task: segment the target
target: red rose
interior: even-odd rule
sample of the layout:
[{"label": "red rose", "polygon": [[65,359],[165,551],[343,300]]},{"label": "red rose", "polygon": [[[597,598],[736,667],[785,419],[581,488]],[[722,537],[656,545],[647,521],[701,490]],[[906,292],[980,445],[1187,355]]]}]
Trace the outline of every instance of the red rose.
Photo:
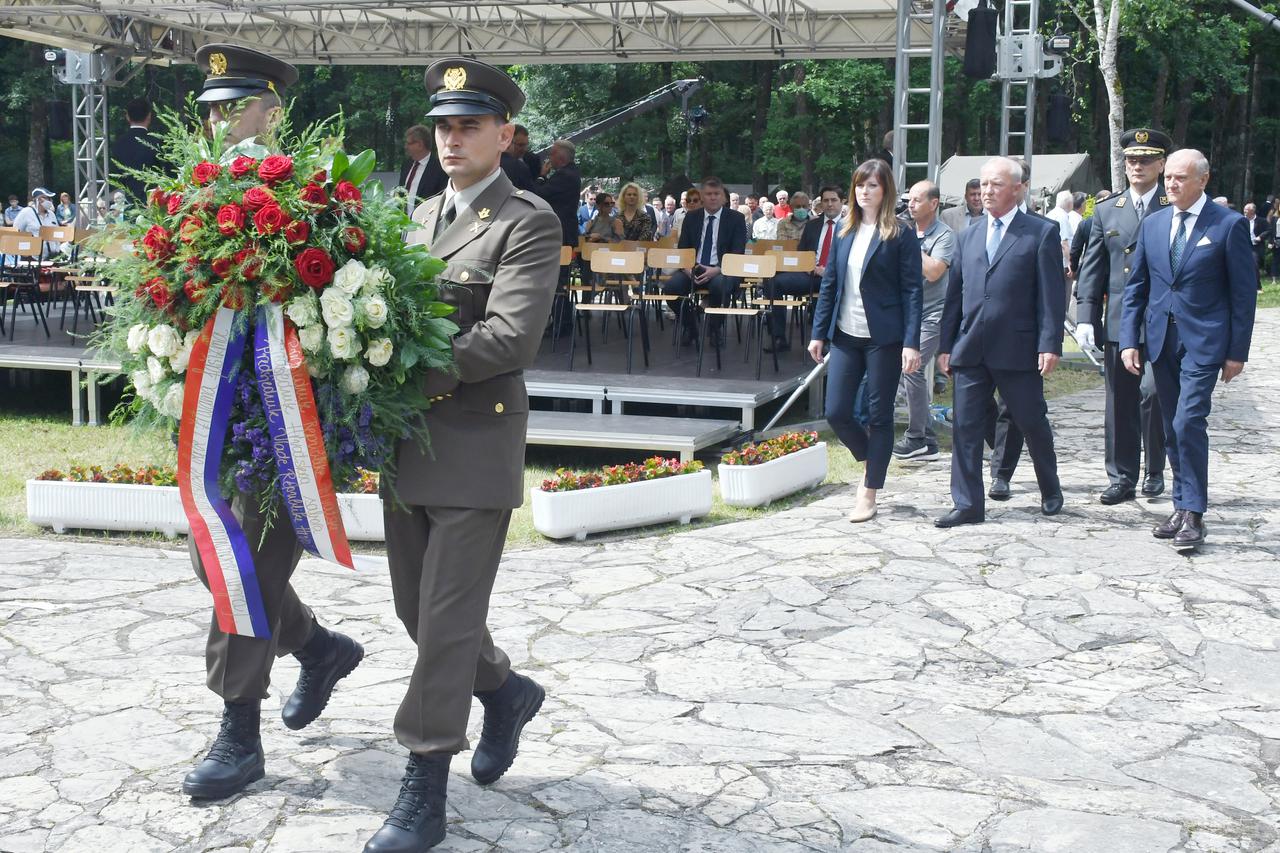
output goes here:
[{"label": "red rose", "polygon": [[149,260],[164,260],[173,254],[174,249],[171,239],[171,233],[159,225],[153,225],[147,232],[143,239],[142,243],[146,250],[146,255]]},{"label": "red rose", "polygon": [[240,310],[244,308],[246,304],[246,299],[244,289],[236,286],[230,286],[224,290],[222,298],[222,305],[233,310]]},{"label": "red rose", "polygon": [[219,209],[216,217],[216,221],[219,232],[225,236],[232,236],[240,232],[244,225],[244,211],[238,205],[226,204]]},{"label": "red rose", "polygon": [[352,254],[357,254],[363,250],[367,244],[367,239],[363,230],[355,226],[350,226],[343,230],[342,238],[344,247]]},{"label": "red rose", "polygon": [[306,285],[317,290],[321,289],[332,280],[335,267],[333,259],[323,250],[312,247],[302,251],[295,260],[295,267],[301,281]]},{"label": "red rose", "polygon": [[308,204],[318,207],[325,207],[329,202],[329,197],[323,188],[315,183],[311,183],[302,187],[299,193],[299,199]]},{"label": "red rose", "polygon": [[277,233],[290,223],[290,218],[278,204],[271,204],[261,208],[254,216],[254,224],[259,233],[265,235],[272,235]]},{"label": "red rose", "polygon": [[172,302],[172,296],[169,291],[166,281],[161,276],[156,276],[148,281],[146,287],[147,294],[150,296],[157,308],[163,310]]},{"label": "red rose", "polygon": [[257,160],[251,157],[245,156],[239,156],[234,159],[229,168],[229,172],[233,177],[238,179],[243,177],[253,171],[258,164]]},{"label": "red rose", "polygon": [[183,203],[183,197],[179,194],[168,195],[166,202],[166,209],[168,214],[172,216],[177,214],[181,208]]},{"label": "red rose", "polygon": [[166,192],[158,188],[149,191],[149,203],[158,208],[166,208],[168,196]]},{"label": "red rose", "polygon": [[232,266],[231,260],[226,258],[220,258],[213,261],[211,264],[212,271],[220,278],[225,279],[230,273]]},{"label": "red rose", "polygon": [[340,181],[335,187],[333,195],[336,200],[357,211],[362,210],[362,195],[359,189],[355,185],[348,181]]},{"label": "red rose", "polygon": [[241,275],[247,280],[254,280],[258,278],[262,265],[262,259],[257,254],[255,247],[247,247],[237,252],[233,259],[233,263],[241,267]]},{"label": "red rose", "polygon": [[195,166],[193,170],[192,179],[195,184],[202,186],[215,179],[221,173],[221,166],[207,161],[202,161]]},{"label": "red rose", "polygon": [[326,182],[328,177],[326,170],[321,169],[317,171],[311,176],[310,181],[321,184]]},{"label": "red rose", "polygon": [[284,235],[290,244],[295,244],[305,243],[309,236],[310,226],[305,221],[295,220],[289,223],[284,229]]},{"label": "red rose", "polygon": [[[203,226],[202,220],[197,217],[188,215],[184,217],[178,229],[178,231],[181,241],[185,243],[192,243],[199,235],[199,233]],[[193,259],[187,261],[188,268],[191,268]]]},{"label": "red rose", "polygon": [[266,293],[269,299],[278,304],[282,304],[290,299],[293,294],[293,288],[289,283],[285,282],[271,287],[266,288]]},{"label": "red rose", "polygon": [[197,257],[189,257],[185,262],[184,267],[186,271],[190,272],[195,270],[201,262]]},{"label": "red rose", "polygon": [[275,196],[270,189],[260,186],[255,186],[246,191],[241,202],[247,211],[256,211],[269,204],[272,204],[276,202]]},{"label": "red rose", "polygon": [[267,183],[274,185],[291,176],[293,172],[293,162],[290,157],[283,155],[270,155],[264,159],[258,168],[258,176]]},{"label": "red rose", "polygon": [[207,283],[198,281],[194,279],[188,279],[183,286],[183,290],[190,302],[194,303],[198,303],[203,299],[207,289]]}]

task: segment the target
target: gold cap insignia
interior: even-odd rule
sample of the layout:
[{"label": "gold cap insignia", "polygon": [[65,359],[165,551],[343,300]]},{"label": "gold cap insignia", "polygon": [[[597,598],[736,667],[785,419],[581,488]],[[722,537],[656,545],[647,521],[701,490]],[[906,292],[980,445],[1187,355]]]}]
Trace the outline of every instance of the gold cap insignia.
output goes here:
[{"label": "gold cap insignia", "polygon": [[490,211],[487,207],[479,211],[477,215],[478,215],[479,219],[483,220],[487,219],[490,215]]},{"label": "gold cap insignia", "polygon": [[459,66],[447,69],[444,73],[443,78],[443,82],[444,88],[448,91],[455,91],[463,89],[466,86],[467,76],[465,68]]},{"label": "gold cap insignia", "polygon": [[1149,139],[1149,132],[1142,130],[1135,132],[1135,141],[1139,144],[1146,144]]},{"label": "gold cap insignia", "polygon": [[226,74],[228,66],[226,56],[218,51],[209,55],[209,65],[210,73],[215,76],[221,76]]}]

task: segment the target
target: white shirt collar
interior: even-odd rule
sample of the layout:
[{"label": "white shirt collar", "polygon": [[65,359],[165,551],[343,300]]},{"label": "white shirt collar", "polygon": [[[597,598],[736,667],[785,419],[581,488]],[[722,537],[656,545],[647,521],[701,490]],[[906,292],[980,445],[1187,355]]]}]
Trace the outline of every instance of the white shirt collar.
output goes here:
[{"label": "white shirt collar", "polygon": [[[1206,193],[1202,193],[1200,197],[1188,210],[1191,215],[1189,218],[1193,219],[1199,216],[1202,211],[1209,200]],[[1176,216],[1179,210],[1175,208],[1175,222]]]},{"label": "white shirt collar", "polygon": [[455,214],[460,215],[465,211],[470,211],[472,205],[478,198],[496,179],[501,172],[500,164],[485,178],[461,190],[454,189],[452,180],[449,181],[446,193],[445,203],[447,207],[451,199],[455,209]]},{"label": "white shirt collar", "polygon": [[1139,195],[1134,187],[1129,187],[1129,193],[1131,200],[1135,206],[1141,203],[1143,210],[1150,210],[1152,202],[1159,187],[1158,183],[1144,194]]},{"label": "white shirt collar", "polygon": [[[1016,215],[1020,211],[1020,207],[1016,206],[998,218],[1001,223],[1004,230],[1007,234],[1007,229]],[[993,223],[997,217],[992,217],[988,211],[988,229],[993,228]]]}]

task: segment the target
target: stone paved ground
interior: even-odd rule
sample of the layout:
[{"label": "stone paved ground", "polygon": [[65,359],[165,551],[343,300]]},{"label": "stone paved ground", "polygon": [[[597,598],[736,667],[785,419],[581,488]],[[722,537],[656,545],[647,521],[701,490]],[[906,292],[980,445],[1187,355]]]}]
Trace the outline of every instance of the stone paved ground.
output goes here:
[{"label": "stone paved ground", "polygon": [[[946,507],[946,464],[936,462],[897,482],[878,521],[855,529],[842,519],[852,500],[847,488],[775,517],[662,537],[560,546],[512,554],[503,565],[492,616],[496,635],[518,666],[547,685],[549,696],[512,771],[491,790],[480,790],[465,774],[469,753],[454,763],[447,850],[460,851],[967,851],[1280,851],[1280,590],[1277,427],[1280,404],[1280,314],[1269,312],[1259,321],[1254,359],[1245,376],[1214,401],[1211,546],[1188,560],[1151,539],[1146,529],[1169,509],[1167,498],[1106,509],[1094,501],[1101,477],[1101,394],[1089,392],[1053,405],[1069,507],[1058,519],[1038,516],[1028,463],[1021,467],[1015,496],[981,527],[942,533],[928,523]],[[413,652],[393,615],[384,571],[350,573],[309,562],[299,572],[299,587],[325,620],[360,638],[370,653],[315,726],[297,735],[278,722],[279,695],[266,702],[268,777],[231,803],[195,806],[179,794],[179,781],[216,727],[218,704],[202,687],[201,642],[208,605],[181,552],[45,540],[0,542],[0,851],[357,851],[393,801],[404,756],[388,732]],[[277,683],[291,687],[297,667],[290,658],[279,664]]]}]

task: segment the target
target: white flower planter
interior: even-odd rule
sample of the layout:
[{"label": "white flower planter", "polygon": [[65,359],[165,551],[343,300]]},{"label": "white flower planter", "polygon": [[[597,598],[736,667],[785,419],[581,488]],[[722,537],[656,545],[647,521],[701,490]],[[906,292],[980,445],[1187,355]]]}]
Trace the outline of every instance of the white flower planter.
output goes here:
[{"label": "white flower planter", "polygon": [[[159,532],[170,538],[190,532],[177,487],[118,484],[28,480],[27,485],[27,518],[34,524],[50,527],[59,534],[71,529]],[[338,501],[349,541],[381,541],[385,538],[381,501],[377,494],[338,494]]]},{"label": "white flower planter", "polygon": [[820,484],[826,478],[828,467],[828,456],[826,442],[819,442],[813,446],[758,465],[728,465],[721,463],[718,467],[721,495],[725,503],[734,506],[755,507],[767,504],[777,499]]},{"label": "white flower planter", "polygon": [[696,473],[676,475],[655,480],[562,492],[546,492],[536,488],[530,489],[534,528],[545,536],[555,539],[572,537],[582,541],[588,534],[674,521],[684,524],[709,513],[712,505],[712,481],[710,471],[704,470]]}]

